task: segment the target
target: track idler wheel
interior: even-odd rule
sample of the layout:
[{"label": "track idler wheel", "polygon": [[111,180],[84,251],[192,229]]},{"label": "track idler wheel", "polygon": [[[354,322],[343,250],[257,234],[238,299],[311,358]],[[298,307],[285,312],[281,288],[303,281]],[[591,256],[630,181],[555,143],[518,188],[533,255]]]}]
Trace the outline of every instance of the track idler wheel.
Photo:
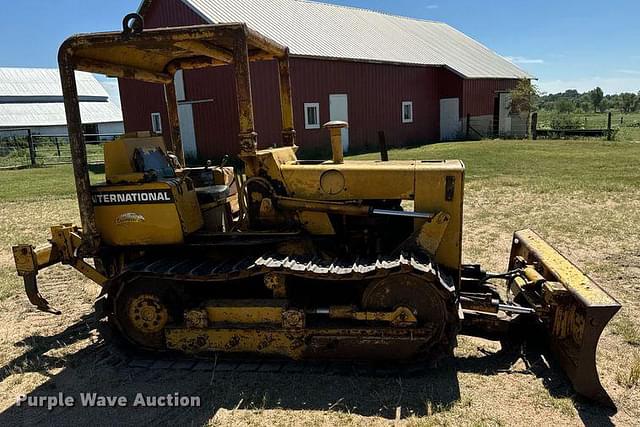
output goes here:
[{"label": "track idler wheel", "polygon": [[430,327],[433,331],[433,339],[429,348],[416,349],[416,357],[423,358],[438,359],[451,353],[455,343],[455,338],[458,328],[458,324],[453,296],[440,284],[438,278],[409,273],[397,273],[371,283],[366,289],[363,295],[362,302],[363,309],[370,311],[390,311],[402,306],[411,310],[418,320],[418,328]]},{"label": "track idler wheel", "polygon": [[148,350],[162,350],[166,349],[164,329],[176,321],[179,311],[172,293],[160,284],[153,284],[142,281],[134,281],[123,284],[116,296],[114,315],[119,329],[126,339],[137,347]]}]

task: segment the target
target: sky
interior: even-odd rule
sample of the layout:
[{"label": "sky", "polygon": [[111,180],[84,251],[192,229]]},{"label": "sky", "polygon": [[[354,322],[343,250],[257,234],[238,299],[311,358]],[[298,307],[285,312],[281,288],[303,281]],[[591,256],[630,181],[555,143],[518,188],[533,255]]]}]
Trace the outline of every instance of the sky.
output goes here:
[{"label": "sky", "polygon": [[[535,2],[510,0],[327,0],[331,3],[367,8],[400,15],[446,22],[497,52],[538,78],[538,85],[543,92],[552,93],[574,88],[582,92],[599,86],[607,93],[640,92],[640,0],[539,0]],[[74,33],[113,30],[121,28],[122,16],[137,9],[140,0],[0,0],[3,22],[0,28],[0,66],[33,67],[56,67],[57,49],[64,39]]]}]

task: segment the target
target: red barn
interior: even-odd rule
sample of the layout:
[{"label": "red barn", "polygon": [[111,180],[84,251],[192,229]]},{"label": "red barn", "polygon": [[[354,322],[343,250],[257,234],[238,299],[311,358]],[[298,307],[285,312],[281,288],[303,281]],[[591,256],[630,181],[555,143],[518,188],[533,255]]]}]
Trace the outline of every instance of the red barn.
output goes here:
[{"label": "red barn", "polygon": [[[331,120],[347,120],[351,126],[344,132],[345,150],[377,147],[377,131],[384,131],[389,145],[398,146],[464,137],[468,116],[474,134],[511,134],[524,131],[520,118],[509,113],[508,91],[514,88],[519,78],[531,78],[528,74],[484,46],[444,23],[401,17],[368,10],[300,0],[145,0],[140,7],[147,28],[226,22],[241,22],[282,44],[289,46],[291,53],[290,65],[298,145],[305,151],[328,147],[328,133],[321,128],[322,123]],[[222,67],[181,72],[176,75],[182,136],[186,156],[206,158],[237,153],[238,123],[231,67]],[[276,61],[252,63],[251,70],[256,127],[260,147],[271,146],[280,140],[280,118]],[[120,79],[120,90],[126,131],[152,130],[160,132],[167,122],[162,86]]]}]

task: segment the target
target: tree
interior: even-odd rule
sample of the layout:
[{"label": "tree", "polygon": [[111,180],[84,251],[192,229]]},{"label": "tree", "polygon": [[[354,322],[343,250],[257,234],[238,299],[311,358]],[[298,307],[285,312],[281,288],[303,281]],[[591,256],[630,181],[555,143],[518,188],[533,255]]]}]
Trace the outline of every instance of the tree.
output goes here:
[{"label": "tree", "polygon": [[529,113],[534,110],[537,101],[539,97],[539,89],[528,79],[521,79],[511,93],[511,101],[510,108],[513,113]]},{"label": "tree", "polygon": [[637,99],[635,93],[621,93],[620,96],[620,108],[622,109],[623,113],[627,114],[633,112],[637,104]]},{"label": "tree", "polygon": [[571,100],[567,98],[562,98],[557,101],[556,102],[554,106],[556,110],[560,113],[565,114],[573,113],[574,112],[576,108],[576,104]]},{"label": "tree", "polygon": [[600,87],[596,87],[595,89],[590,92],[589,93],[593,107],[594,107],[595,112],[601,111],[602,103],[602,102],[604,98],[604,94],[601,88]]},{"label": "tree", "polygon": [[578,101],[578,106],[582,111],[584,113],[588,113],[592,111],[592,103],[590,97],[588,93],[584,94],[582,94]]},{"label": "tree", "polygon": [[530,79],[521,79],[511,93],[511,97],[510,108],[512,112],[519,114],[526,114],[526,123],[527,135],[529,130],[529,121],[531,113],[534,109],[540,95],[538,87],[532,83]]}]

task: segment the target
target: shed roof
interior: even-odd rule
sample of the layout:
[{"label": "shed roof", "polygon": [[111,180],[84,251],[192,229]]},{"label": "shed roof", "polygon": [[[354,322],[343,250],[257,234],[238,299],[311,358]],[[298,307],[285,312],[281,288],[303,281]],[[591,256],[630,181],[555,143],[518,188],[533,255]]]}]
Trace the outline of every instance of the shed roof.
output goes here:
[{"label": "shed roof", "polygon": [[[48,103],[0,103],[0,128],[12,128],[29,127],[67,125],[64,103],[60,102],[50,102]],[[82,124],[88,124],[122,122],[123,120],[122,113],[120,107],[111,102],[80,102]]]},{"label": "shed roof", "polygon": [[[345,59],[360,61],[385,62],[448,67],[465,78],[532,78],[529,74],[488,48],[445,23],[392,15],[370,10],[302,0],[180,0],[209,23],[234,22],[241,21],[261,33],[289,47],[293,56]],[[141,6],[141,10],[145,9],[152,0],[145,0]]]},{"label": "shed roof", "polygon": [[[0,67],[0,102],[34,102],[48,100],[62,99],[62,92],[59,71],[55,69],[33,68],[6,68]],[[109,96],[103,87],[92,74],[84,72],[76,72],[76,79],[79,97],[85,100],[106,101]]]}]

